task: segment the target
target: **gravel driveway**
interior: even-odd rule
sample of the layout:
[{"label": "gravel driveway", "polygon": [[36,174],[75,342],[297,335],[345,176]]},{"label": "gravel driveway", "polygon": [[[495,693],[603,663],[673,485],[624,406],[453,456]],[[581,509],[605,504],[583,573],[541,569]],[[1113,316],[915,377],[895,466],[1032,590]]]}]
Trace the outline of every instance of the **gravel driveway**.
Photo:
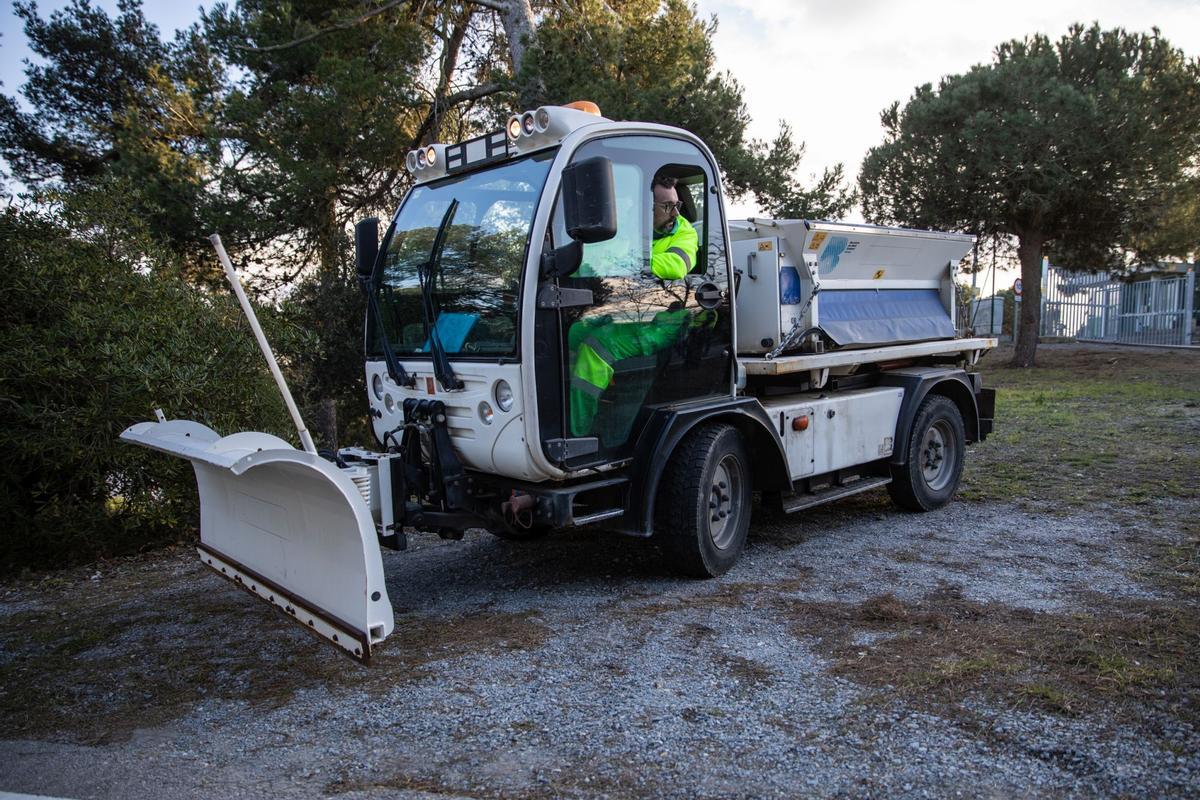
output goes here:
[{"label": "gravel driveway", "polygon": [[[416,536],[408,553],[383,553],[398,628],[364,668],[203,569],[189,548],[0,584],[0,790],[81,797],[389,797],[1196,796],[1200,791],[1197,594],[1178,588],[1180,548],[1191,542],[1200,501],[1174,498],[1117,506],[1099,502],[1064,510],[1033,501],[962,500],[931,514],[897,512],[882,491],[790,517],[756,509],[748,548],[739,566],[718,581],[665,578],[651,543],[585,530],[529,545],[503,542],[479,531],[458,543]],[[969,461],[987,457],[986,445],[969,451]]]},{"label": "gravel driveway", "polygon": [[[867,654],[912,627],[853,613],[882,596],[907,609],[946,591],[986,608],[1029,609],[1047,617],[1087,613],[1101,606],[1162,602],[1153,586],[1139,582],[1138,530],[1117,528],[1104,513],[1054,518],[1000,505],[960,503],[926,516],[897,513],[880,496],[808,514],[755,520],[751,545],[739,567],[719,581],[693,582],[662,578],[648,544],[584,532],[536,545],[512,545],[479,533],[457,544],[421,538],[409,553],[384,555],[398,627],[367,669],[335,653],[200,567],[187,550],[71,575],[36,593],[9,591],[5,620],[52,617],[55,607],[106,617],[117,611],[128,623],[69,657],[66,717],[0,743],[1,789],[78,797],[459,796],[659,795],[687,796],[902,795],[1186,795],[1200,788],[1200,731],[1172,711],[1170,700],[1116,698],[1066,714],[969,690],[943,707],[938,686],[928,693],[856,678],[835,640]],[[5,659],[19,645],[6,636]]]}]

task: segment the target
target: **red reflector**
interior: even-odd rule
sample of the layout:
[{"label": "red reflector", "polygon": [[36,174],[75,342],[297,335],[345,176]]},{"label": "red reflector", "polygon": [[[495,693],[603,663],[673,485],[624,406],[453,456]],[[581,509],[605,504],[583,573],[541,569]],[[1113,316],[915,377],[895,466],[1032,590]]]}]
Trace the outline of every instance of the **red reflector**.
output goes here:
[{"label": "red reflector", "polygon": [[434,378],[431,376],[426,376],[426,387],[428,395],[435,395],[435,387]]},{"label": "red reflector", "polygon": [[795,417],[792,421],[792,429],[795,431],[805,431],[809,426],[809,417],[806,415]]}]

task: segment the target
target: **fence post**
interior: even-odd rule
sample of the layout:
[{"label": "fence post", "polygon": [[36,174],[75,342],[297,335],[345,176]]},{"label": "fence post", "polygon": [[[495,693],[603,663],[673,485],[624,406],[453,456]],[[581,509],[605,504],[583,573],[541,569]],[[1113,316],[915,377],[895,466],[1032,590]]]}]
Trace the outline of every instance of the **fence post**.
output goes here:
[{"label": "fence post", "polygon": [[1049,282],[1048,277],[1050,266],[1048,256],[1043,256],[1041,267],[1040,284],[1040,295],[1039,322],[1037,331],[1039,339],[1050,335],[1047,328],[1047,311],[1049,291]]},{"label": "fence post", "polygon": [[1195,325],[1194,307],[1195,287],[1195,268],[1189,268],[1186,274],[1184,306],[1185,314],[1183,324],[1183,344],[1189,346],[1193,344],[1193,332]]},{"label": "fence post", "polygon": [[1017,346],[1020,327],[1021,313],[1021,306],[1022,298],[1018,296],[1014,296],[1014,313],[1012,323],[1012,337],[1014,349]]}]

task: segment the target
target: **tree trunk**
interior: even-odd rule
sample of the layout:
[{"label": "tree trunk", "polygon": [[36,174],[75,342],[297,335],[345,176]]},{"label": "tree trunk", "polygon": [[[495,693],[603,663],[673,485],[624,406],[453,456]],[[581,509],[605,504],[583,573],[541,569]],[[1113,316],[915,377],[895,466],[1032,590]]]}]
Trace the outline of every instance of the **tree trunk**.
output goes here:
[{"label": "tree trunk", "polygon": [[1021,266],[1022,296],[1017,340],[1012,365],[1019,367],[1035,367],[1035,357],[1040,328],[1042,257],[1042,250],[1045,239],[1041,233],[1019,233],[1017,251]]},{"label": "tree trunk", "polygon": [[[335,307],[328,299],[333,293],[334,285],[338,279],[342,233],[338,225],[336,215],[336,197],[334,190],[330,189],[325,200],[322,216],[322,229],[318,234],[318,265],[322,298],[318,303],[318,321],[321,351],[320,363],[328,358],[332,346],[330,340],[335,334],[337,323]],[[339,431],[336,399],[329,393],[324,391],[317,401],[317,416],[313,428],[318,440],[326,447],[336,450],[339,440]]]},{"label": "tree trunk", "polygon": [[513,76],[518,77],[527,46],[532,39],[535,28],[535,23],[530,0],[506,0],[500,13],[501,22],[508,40]]},{"label": "tree trunk", "polygon": [[335,398],[325,397],[317,400],[316,414],[312,427],[319,445],[336,450],[338,446],[338,423],[337,404]]},{"label": "tree trunk", "polygon": [[461,48],[470,23],[471,15],[469,11],[460,16],[455,22],[446,43],[441,61],[441,69],[439,81],[429,111],[414,137],[413,146],[420,147],[432,141],[438,141],[443,116],[448,109],[446,101],[453,78]]},{"label": "tree trunk", "polygon": [[521,70],[528,47],[534,37],[537,25],[531,6],[530,0],[503,0],[501,8],[497,9],[508,43],[513,77],[519,86],[518,108],[530,108],[542,102],[545,93],[544,86],[538,81],[528,82],[522,79]]}]

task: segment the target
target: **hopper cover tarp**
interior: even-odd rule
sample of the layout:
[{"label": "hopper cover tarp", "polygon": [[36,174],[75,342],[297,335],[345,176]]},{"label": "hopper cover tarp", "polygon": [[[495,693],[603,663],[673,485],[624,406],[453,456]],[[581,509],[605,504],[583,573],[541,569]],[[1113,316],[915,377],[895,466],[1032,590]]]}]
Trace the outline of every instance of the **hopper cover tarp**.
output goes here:
[{"label": "hopper cover tarp", "polygon": [[955,329],[936,289],[831,290],[819,292],[820,326],[838,346],[863,346],[955,338]]}]

